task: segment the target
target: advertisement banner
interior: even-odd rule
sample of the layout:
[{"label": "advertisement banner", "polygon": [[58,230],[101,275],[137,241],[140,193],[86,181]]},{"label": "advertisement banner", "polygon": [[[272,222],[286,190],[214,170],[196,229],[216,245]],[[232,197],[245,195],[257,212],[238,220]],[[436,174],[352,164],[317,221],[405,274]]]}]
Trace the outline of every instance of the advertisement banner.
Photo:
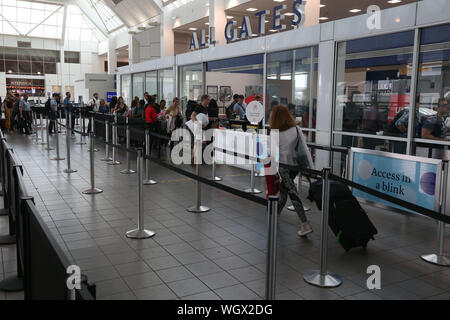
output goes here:
[{"label": "advertisement banner", "polygon": [[[352,148],[351,160],[351,177],[354,182],[402,200],[433,210],[438,210],[439,208],[442,161],[438,160],[394,154],[382,152]],[[381,199],[358,190],[354,188],[353,193],[355,197],[377,203],[404,210],[403,208]]]}]

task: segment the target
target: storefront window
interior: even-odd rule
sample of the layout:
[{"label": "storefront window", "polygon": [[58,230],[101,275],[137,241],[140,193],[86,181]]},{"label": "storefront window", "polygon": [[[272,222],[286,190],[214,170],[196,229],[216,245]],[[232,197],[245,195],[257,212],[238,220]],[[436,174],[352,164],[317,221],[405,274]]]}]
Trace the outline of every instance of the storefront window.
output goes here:
[{"label": "storefront window", "polygon": [[133,100],[134,98],[134,97],[138,97],[139,99],[143,99],[144,95],[145,75],[144,73],[140,73],[138,74],[133,74]]},{"label": "storefront window", "polygon": [[121,95],[124,99],[126,104],[131,106],[132,94],[131,75],[129,74],[126,75],[122,75],[121,80]]},{"label": "storefront window", "polygon": [[336,79],[336,94],[334,130],[343,134],[334,136],[334,144],[338,146],[355,147],[360,147],[368,149],[386,150],[398,153],[406,153],[406,146],[407,130],[404,126],[399,126],[399,121],[410,102],[410,97],[413,51],[414,44],[414,30],[400,33],[379,36],[338,43],[338,53]]},{"label": "storefront window", "polygon": [[[317,77],[318,55],[318,47],[311,47],[294,50],[268,54],[267,59],[267,90],[268,102],[266,105],[266,121],[268,121],[273,107],[278,104],[286,105],[291,111],[299,122],[302,127],[306,129],[316,129],[317,95]],[[309,141],[313,141],[315,138],[313,133],[308,131],[304,133],[308,135]]]},{"label": "storefront window", "polygon": [[174,69],[170,68],[168,69],[164,69],[159,71],[159,86],[160,90],[159,94],[160,98],[166,100],[167,104],[170,105],[172,101],[175,96],[174,87],[174,77],[173,70]]},{"label": "storefront window", "polygon": [[187,103],[189,100],[200,101],[201,97],[203,94],[203,64],[198,64],[194,65],[180,67],[180,90],[181,102],[183,113],[186,109]]},{"label": "storefront window", "polygon": [[[450,25],[445,25],[422,29],[419,62],[419,70],[417,88],[416,115],[416,127],[415,134],[416,138],[433,140],[438,141],[450,141],[450,119],[449,115],[450,89]],[[427,148],[432,146],[425,146],[418,143],[417,148]],[[424,151],[417,150],[416,152],[422,154]],[[437,145],[434,149],[440,148]]]},{"label": "storefront window", "polygon": [[[156,71],[150,71],[152,72],[147,72],[145,76],[145,92],[147,92],[151,95],[158,95],[158,81],[157,83],[158,76],[158,72]],[[143,99],[143,94],[142,97]]]}]

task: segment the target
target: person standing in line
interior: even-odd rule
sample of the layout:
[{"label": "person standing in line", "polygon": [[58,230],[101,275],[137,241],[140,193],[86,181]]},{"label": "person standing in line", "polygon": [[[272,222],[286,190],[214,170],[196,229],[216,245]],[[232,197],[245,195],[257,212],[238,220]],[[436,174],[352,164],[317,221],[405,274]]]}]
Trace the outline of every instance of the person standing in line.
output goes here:
[{"label": "person standing in line", "polygon": [[109,112],[112,113],[114,109],[115,111],[116,105],[117,107],[118,100],[117,96],[113,96],[111,99],[109,106]]},{"label": "person standing in line", "polygon": [[[280,214],[286,205],[288,195],[294,206],[296,212],[301,222],[300,229],[297,233],[299,237],[304,237],[313,232],[313,230],[307,219],[302,202],[298,194],[294,181],[295,177],[297,177],[299,172],[298,170],[282,167],[281,165],[285,165],[293,167],[298,166],[294,157],[295,156],[294,152],[299,136],[302,132],[300,128],[297,127],[297,122],[289,111],[287,107],[281,105],[277,105],[272,110],[270,117],[270,130],[279,130],[279,162],[280,164],[279,173],[281,178],[280,193],[280,199],[278,209],[278,214]],[[309,160],[311,155],[307,155]]]},{"label": "person standing in line", "polygon": [[[71,94],[70,92],[66,92],[66,96],[63,102],[64,112],[67,114],[69,114],[73,112],[73,105],[71,101]],[[72,130],[71,135],[74,136],[73,128],[75,127],[75,122],[76,118],[72,113],[71,122],[71,126]]]},{"label": "person standing in line", "polygon": [[100,104],[99,97],[98,93],[94,93],[93,98],[88,102],[88,106],[92,108],[92,111],[97,112]]},{"label": "person standing in line", "polygon": [[15,129],[13,128],[16,127],[18,128],[17,123],[19,121],[15,120],[18,118],[19,114],[19,110],[20,98],[19,94],[15,93],[13,97],[13,108],[11,124],[11,129]]},{"label": "person standing in line", "polygon": [[49,121],[50,119],[49,129],[49,133],[54,135],[56,127],[57,112],[60,99],[60,98],[59,94],[55,93],[54,93],[50,102]]},{"label": "person standing in line", "polygon": [[5,99],[4,104],[5,111],[6,123],[5,128],[9,131],[13,130],[12,129],[12,115],[14,106],[14,102],[11,96],[9,94],[8,97]]},{"label": "person standing in line", "polygon": [[104,99],[102,99],[100,100],[99,113],[106,114],[110,113],[110,109],[106,103]]},{"label": "person standing in line", "polygon": [[24,129],[26,135],[30,135],[32,130],[31,125],[31,109],[30,105],[28,101],[28,94],[24,94],[22,100],[20,100],[19,107],[19,113],[21,125],[20,128],[20,133],[22,133],[22,129]]},{"label": "person standing in line", "polygon": [[438,106],[436,115],[432,116],[426,118],[423,122],[421,133],[421,138],[426,139],[439,141],[443,141],[446,137],[450,136],[450,131],[449,133],[445,124],[445,119],[444,117],[448,116],[449,110],[449,104],[446,98],[440,98],[438,102]]},{"label": "person standing in line", "polygon": [[125,103],[123,98],[122,96],[118,98],[118,102],[114,110],[112,110],[113,115],[114,114],[116,114],[119,116],[123,116],[128,114],[128,107]]}]

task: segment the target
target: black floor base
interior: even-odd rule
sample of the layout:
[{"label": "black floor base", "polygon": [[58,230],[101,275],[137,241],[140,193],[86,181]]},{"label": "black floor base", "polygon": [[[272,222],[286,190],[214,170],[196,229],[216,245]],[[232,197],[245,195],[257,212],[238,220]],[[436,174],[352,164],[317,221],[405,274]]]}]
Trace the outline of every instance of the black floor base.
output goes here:
[{"label": "black floor base", "polygon": [[7,235],[5,236],[0,236],[0,245],[11,245],[16,243],[16,236],[13,236]]},{"label": "black floor base", "polygon": [[11,277],[7,278],[0,282],[0,291],[9,292],[17,292],[22,291],[24,290],[23,279],[16,276]]}]

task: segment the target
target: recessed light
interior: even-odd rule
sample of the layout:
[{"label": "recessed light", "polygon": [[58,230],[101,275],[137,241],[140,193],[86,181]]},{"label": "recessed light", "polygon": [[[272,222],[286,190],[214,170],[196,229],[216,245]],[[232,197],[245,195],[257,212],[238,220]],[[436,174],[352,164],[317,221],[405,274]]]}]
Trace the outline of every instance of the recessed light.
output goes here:
[{"label": "recessed light", "polygon": [[400,3],[403,1],[401,0],[390,0],[386,2],[393,4]]},{"label": "recessed light", "polygon": [[267,20],[265,20],[265,23],[269,23],[269,21]]},{"label": "recessed light", "polygon": [[8,73],[12,73],[12,70],[9,70]]},{"label": "recessed light", "polygon": [[325,4],[320,4],[320,8],[322,8],[326,6]]},{"label": "recessed light", "polygon": [[320,17],[319,20],[327,20],[330,18],[326,17]]},{"label": "recessed light", "polygon": [[211,23],[207,22],[206,21],[205,25],[209,25]]},{"label": "recessed light", "polygon": [[276,32],[277,30],[272,29],[270,30],[268,31],[270,32]]},{"label": "recessed light", "polygon": [[187,29],[191,31],[196,31],[197,29],[198,28],[191,27]]},{"label": "recessed light", "polygon": [[256,8],[249,8],[245,10],[248,11],[253,12],[259,10]]},{"label": "recessed light", "polygon": [[287,13],[283,15],[287,16],[292,16],[295,14],[293,13]]},{"label": "recessed light", "polygon": [[286,0],[274,0],[274,2],[284,2]]},{"label": "recessed light", "polygon": [[233,19],[235,17],[233,16],[226,16],[227,19]]},{"label": "recessed light", "polygon": [[349,12],[354,13],[362,12],[361,11],[361,9],[352,9],[350,10],[349,11]]}]

